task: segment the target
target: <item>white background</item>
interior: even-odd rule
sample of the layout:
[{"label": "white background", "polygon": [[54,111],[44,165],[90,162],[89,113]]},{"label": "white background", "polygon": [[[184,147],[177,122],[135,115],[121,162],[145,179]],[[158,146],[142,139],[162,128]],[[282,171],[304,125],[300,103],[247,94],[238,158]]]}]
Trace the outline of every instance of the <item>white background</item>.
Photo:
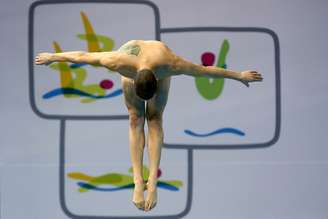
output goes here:
[{"label": "white background", "polygon": [[[162,27],[199,26],[257,26],[271,28],[279,35],[281,50],[281,69],[282,115],[281,133],[278,143],[266,149],[248,150],[210,150],[194,151],[194,179],[192,207],[186,218],[215,218],[242,219],[246,218],[323,219],[328,218],[328,173],[326,133],[328,129],[326,112],[328,104],[327,92],[328,80],[326,69],[328,31],[326,25],[328,3],[324,1],[192,1],[168,1],[154,1],[160,9]],[[1,88],[1,140],[0,144],[1,180],[1,218],[9,219],[24,218],[66,218],[59,205],[58,188],[58,148],[59,122],[39,118],[31,109],[28,97],[28,79],[27,38],[28,8],[32,1],[7,1],[2,1],[0,9],[1,47],[0,56]],[[126,162],[130,162],[127,155]]]}]

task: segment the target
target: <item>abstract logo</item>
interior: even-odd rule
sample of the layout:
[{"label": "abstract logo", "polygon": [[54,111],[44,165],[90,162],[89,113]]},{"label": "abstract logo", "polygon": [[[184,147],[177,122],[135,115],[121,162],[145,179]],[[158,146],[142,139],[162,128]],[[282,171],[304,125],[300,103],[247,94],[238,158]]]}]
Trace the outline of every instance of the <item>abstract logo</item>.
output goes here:
[{"label": "abstract logo", "polygon": [[[217,99],[221,94],[223,90],[224,84],[224,78],[216,78],[200,77],[196,77],[195,80],[196,87],[198,92],[205,100],[210,101]],[[223,127],[225,128],[220,128],[210,132],[204,133],[197,133],[188,129],[184,130],[185,134],[195,137],[207,137],[220,134],[232,134],[240,136],[244,136],[245,134],[244,132],[238,129],[229,127]],[[229,42],[226,38],[222,43],[220,48],[215,66],[222,68],[227,68],[226,59],[230,47]],[[211,52],[204,52],[201,56],[202,65],[207,66],[213,66],[215,61],[215,54]]]},{"label": "abstract logo", "polygon": [[[200,95],[207,100],[214,100],[219,97],[223,90],[224,82],[224,78],[216,78],[216,79],[204,77],[196,77],[195,80],[196,87]],[[223,68],[227,68],[226,61],[226,57],[228,53],[229,49],[229,44],[228,40],[225,39],[223,42],[219,51],[218,57],[215,66]],[[215,54],[211,52],[206,52],[201,55],[201,57],[202,65],[207,66],[213,66],[215,61]]]},{"label": "abstract logo", "polygon": [[[80,172],[72,172],[68,173],[68,177],[75,180],[78,180],[77,184],[79,187],[78,191],[82,193],[87,192],[91,190],[94,191],[111,192],[134,188],[133,177],[132,175],[123,174],[117,173],[109,173],[102,175],[94,177]],[[180,187],[184,184],[178,180],[158,180],[157,186],[160,188],[171,191],[179,191]],[[146,183],[149,175],[149,169],[143,165],[143,178]],[[157,175],[160,179],[162,172],[159,168]],[[132,174],[133,172],[131,167],[128,172]],[[110,185],[110,187],[107,186]]]},{"label": "abstract logo", "polygon": [[[97,84],[86,84],[85,82],[88,74],[86,69],[83,67],[88,64],[69,64],[66,62],[59,62],[50,65],[50,68],[54,70],[59,72],[60,76],[60,87],[52,90],[48,92],[43,95],[43,99],[49,99],[58,96],[62,95],[66,98],[79,98],[84,97],[79,101],[82,103],[90,103],[95,101],[99,99],[111,98],[122,94],[122,89],[117,89],[111,92],[106,92],[114,87],[114,82],[109,79],[105,79],[101,81]],[[85,40],[87,43],[87,50],[91,52],[112,51],[114,44],[114,40],[106,36],[102,35],[97,35],[94,31],[92,26],[86,14],[82,11],[80,12],[82,20],[84,26],[85,34],[77,34],[77,37],[81,40]],[[57,53],[62,52],[60,45],[54,40],[53,45],[54,51]],[[99,45],[102,44],[102,47]]]}]

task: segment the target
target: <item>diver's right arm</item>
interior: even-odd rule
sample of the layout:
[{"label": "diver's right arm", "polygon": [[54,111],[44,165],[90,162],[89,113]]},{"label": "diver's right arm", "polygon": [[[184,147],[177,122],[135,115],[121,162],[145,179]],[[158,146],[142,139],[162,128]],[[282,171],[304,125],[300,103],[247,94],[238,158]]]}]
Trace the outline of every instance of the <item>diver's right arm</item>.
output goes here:
[{"label": "diver's right arm", "polygon": [[36,56],[35,60],[35,64],[40,65],[45,64],[49,64],[53,62],[64,62],[66,61],[74,63],[84,63],[94,65],[103,66],[113,71],[117,71],[121,65],[136,65],[135,61],[122,52],[113,51],[111,52],[94,52],[72,51],[74,52],[51,53],[41,53]]}]

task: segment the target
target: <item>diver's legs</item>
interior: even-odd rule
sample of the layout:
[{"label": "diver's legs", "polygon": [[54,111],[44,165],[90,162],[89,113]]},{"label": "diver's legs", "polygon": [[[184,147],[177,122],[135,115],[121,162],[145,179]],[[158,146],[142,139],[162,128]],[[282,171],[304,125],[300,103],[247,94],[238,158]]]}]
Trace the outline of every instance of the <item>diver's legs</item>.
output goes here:
[{"label": "diver's legs", "polygon": [[145,114],[145,102],[136,96],[134,87],[133,80],[122,76],[122,86],[124,94],[125,102],[128,109],[129,115],[129,133],[130,153],[133,170],[133,177],[135,185],[133,195],[133,202],[138,209],[144,210],[144,198],[143,194],[145,187],[143,179],[143,175],[142,171],[143,167],[143,153],[145,142],[144,128]]},{"label": "diver's legs", "polygon": [[170,84],[170,78],[166,78],[159,81],[157,91],[154,97],[147,102],[146,107],[146,115],[148,127],[148,147],[149,167],[150,171],[148,180],[147,185],[147,196],[145,204],[145,210],[148,211],[155,207],[157,200],[157,174],[160,162],[161,153],[161,149],[163,142],[163,138],[162,117],[165,106],[167,101],[169,88]]}]

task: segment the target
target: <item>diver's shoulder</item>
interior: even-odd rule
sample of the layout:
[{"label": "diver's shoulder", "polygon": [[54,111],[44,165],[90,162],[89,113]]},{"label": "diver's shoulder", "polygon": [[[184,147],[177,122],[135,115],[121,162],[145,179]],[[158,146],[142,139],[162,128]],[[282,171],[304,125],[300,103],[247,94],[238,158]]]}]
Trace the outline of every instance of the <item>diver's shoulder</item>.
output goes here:
[{"label": "diver's shoulder", "polygon": [[139,44],[137,43],[141,40],[130,40],[125,43],[122,45],[130,45]]},{"label": "diver's shoulder", "polygon": [[157,40],[131,40],[127,41],[124,45],[139,44],[139,45],[142,44],[156,44],[165,46],[166,45],[162,42]]},{"label": "diver's shoulder", "polygon": [[171,51],[171,50],[164,42],[155,40],[148,40],[150,41],[146,41],[148,45],[152,46],[158,49],[165,51]]},{"label": "diver's shoulder", "polygon": [[149,43],[163,45],[165,45],[162,41],[154,40],[146,40],[143,42]]}]

